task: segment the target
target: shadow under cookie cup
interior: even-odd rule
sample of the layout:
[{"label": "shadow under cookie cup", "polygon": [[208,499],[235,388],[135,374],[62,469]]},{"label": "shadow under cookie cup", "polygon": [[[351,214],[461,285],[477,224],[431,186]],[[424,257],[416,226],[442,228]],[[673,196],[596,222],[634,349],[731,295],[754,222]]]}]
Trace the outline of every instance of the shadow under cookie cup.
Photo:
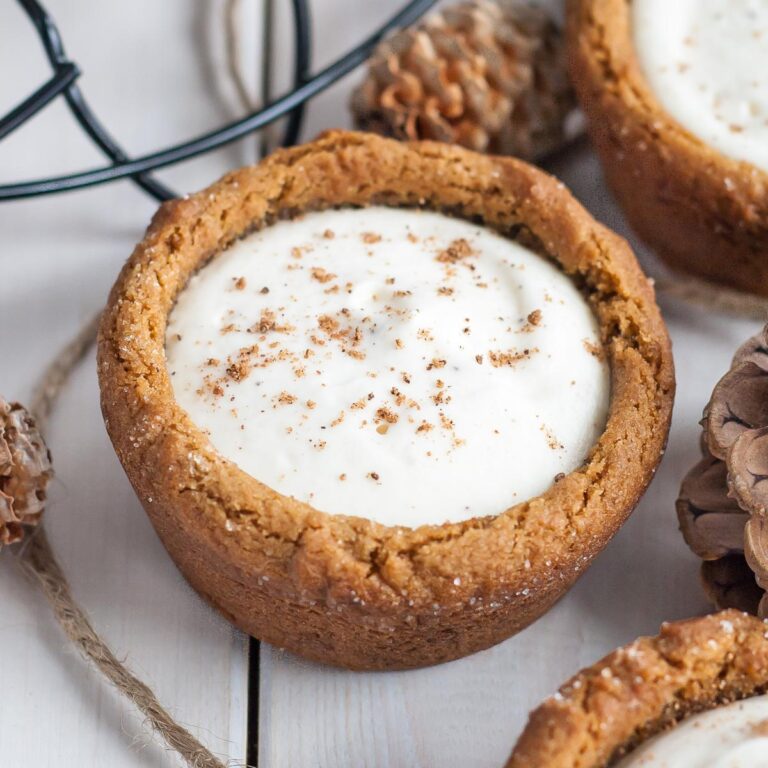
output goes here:
[{"label": "shadow under cookie cup", "polygon": [[709,616],[665,624],[657,637],[644,637],[615,651],[571,679],[552,697],[531,713],[528,723],[505,768],[607,768],[654,736],[678,724],[691,715],[768,692],[768,623],[733,609]]},{"label": "shadow under cookie cup", "polygon": [[569,0],[567,14],[569,65],[579,101],[587,117],[590,136],[600,156],[606,179],[635,232],[673,269],[749,293],[768,295],[768,173],[749,163],[727,157],[688,131],[664,110],[643,76],[633,42],[629,0]]},{"label": "shadow under cookie cup", "polygon": [[[405,144],[364,134],[332,132],[309,144],[278,152],[257,166],[235,171],[199,194],[163,205],[114,286],[102,323],[99,344],[99,374],[105,423],[119,458],[166,548],[193,587],[237,626],[260,639],[318,661],[356,669],[410,668],[452,660],[495,644],[530,624],[562,596],[624,522],[650,481],[664,450],[675,382],[669,341],[649,284],[625,242],[595,222],[558,181],[519,161],[484,156],[436,143]],[[374,205],[430,209],[479,222],[555,260],[581,290],[595,314],[611,371],[612,393],[607,427],[582,467],[564,477],[543,494],[493,516],[421,528],[389,527],[358,517],[327,514],[274,491],[219,455],[174,398],[166,363],[164,342],[167,317],[192,274],[236,239],[280,219],[317,209]]]}]

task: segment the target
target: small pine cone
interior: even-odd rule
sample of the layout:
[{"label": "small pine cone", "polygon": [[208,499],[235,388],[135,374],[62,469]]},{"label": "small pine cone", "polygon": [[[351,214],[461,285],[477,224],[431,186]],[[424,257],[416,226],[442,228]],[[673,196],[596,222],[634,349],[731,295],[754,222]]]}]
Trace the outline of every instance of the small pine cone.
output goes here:
[{"label": "small pine cone", "polygon": [[36,525],[43,511],[47,486],[53,474],[50,454],[31,415],[18,403],[8,403],[0,396],[0,547],[21,540],[24,534],[24,526]]},{"label": "small pine cone", "polygon": [[420,25],[398,32],[380,44],[369,61],[366,80],[353,92],[351,107],[357,127],[404,140],[429,139],[458,144],[477,151],[533,159],[559,148],[566,140],[566,120],[576,104],[567,76],[562,33],[544,9],[516,0],[469,0],[427,17]]},{"label": "small pine cone", "polygon": [[716,385],[704,410],[703,429],[703,457],[683,480],[677,503],[677,510],[681,529],[688,546],[703,560],[702,577],[706,593],[718,608],[733,607],[755,613],[768,620],[768,488],[764,480],[768,472],[768,324],[763,331],[749,340],[737,350],[729,370]]}]

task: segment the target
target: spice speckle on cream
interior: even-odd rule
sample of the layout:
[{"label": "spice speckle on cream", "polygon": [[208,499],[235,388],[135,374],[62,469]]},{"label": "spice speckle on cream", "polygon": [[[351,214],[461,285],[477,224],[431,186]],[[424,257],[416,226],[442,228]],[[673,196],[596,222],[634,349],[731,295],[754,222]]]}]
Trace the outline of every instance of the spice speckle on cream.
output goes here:
[{"label": "spice speckle on cream", "polygon": [[657,736],[644,744],[619,763],[618,768],[764,768],[768,763],[768,696],[758,696],[691,717],[672,731]]},{"label": "spice speckle on cream", "polygon": [[642,70],[653,92],[665,110],[690,132],[723,154],[768,170],[768,2],[764,0],[634,0],[631,4],[635,46]]},{"label": "spice speckle on cream", "polygon": [[602,355],[595,318],[572,282],[553,263],[489,229],[432,212],[374,207],[313,213],[254,232],[222,253],[191,279],[170,316],[166,337],[167,360],[176,398],[221,454],[272,488],[328,512],[366,517],[386,524],[416,526],[496,514],[547,489],[558,476],[580,466],[604,428],[609,400],[609,369]]}]

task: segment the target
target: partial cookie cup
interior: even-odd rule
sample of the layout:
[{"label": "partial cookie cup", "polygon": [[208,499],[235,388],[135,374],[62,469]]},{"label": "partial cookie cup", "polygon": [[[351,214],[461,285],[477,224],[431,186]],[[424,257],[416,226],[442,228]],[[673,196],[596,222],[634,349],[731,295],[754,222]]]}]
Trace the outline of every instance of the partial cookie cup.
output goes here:
[{"label": "partial cookie cup", "polygon": [[747,292],[768,296],[768,173],[749,163],[727,157],[690,133],[666,112],[649,86],[641,70],[633,41],[629,0],[569,0],[567,21],[570,67],[578,98],[587,116],[590,134],[601,159],[607,180],[633,228],[671,268]]},{"label": "partial cookie cup", "polygon": [[551,698],[534,711],[507,764],[507,768],[603,768],[614,765],[622,756],[630,754],[654,736],[681,723],[691,715],[762,695],[768,691],[768,623],[731,609],[711,616],[663,625],[659,636],[642,638],[615,651],[571,679]]},{"label": "partial cookie cup", "polygon": [[[163,205],[113,287],[100,331],[98,363],[104,419],[118,456],[166,548],[193,587],[243,631],[312,659],[354,669],[391,669],[416,667],[455,659],[498,643],[534,621],[562,596],[626,520],[652,478],[666,443],[674,389],[670,344],[650,286],[625,242],[595,222],[558,181],[519,161],[489,157],[435,143],[405,144],[364,134],[332,132],[309,144],[278,152],[257,166],[234,172],[199,194]],[[545,493],[494,515],[436,526],[388,527],[361,517],[327,514],[276,492],[220,456],[174,398],[164,347],[167,318],[178,296],[194,273],[239,237],[281,219],[318,209],[375,205],[430,209],[481,223],[553,259],[581,290],[596,316],[610,369],[612,390],[607,426],[583,466],[555,482]]]}]

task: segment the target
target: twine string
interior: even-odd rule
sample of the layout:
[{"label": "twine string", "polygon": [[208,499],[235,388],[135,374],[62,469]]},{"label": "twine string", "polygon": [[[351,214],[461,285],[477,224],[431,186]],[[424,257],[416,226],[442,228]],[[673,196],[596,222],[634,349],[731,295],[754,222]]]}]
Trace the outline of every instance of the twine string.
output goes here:
[{"label": "twine string", "polygon": [[78,363],[84,358],[96,339],[101,314],[97,314],[84,324],[73,339],[63,347],[45,369],[33,391],[30,403],[30,409],[41,432],[46,432],[53,408],[62,390]]},{"label": "twine string", "polygon": [[23,568],[35,578],[53,611],[55,618],[69,640],[77,647],[81,654],[99,670],[121,694],[128,698],[145,717],[152,729],[162,737],[170,748],[176,751],[190,768],[225,768],[224,764],[185,729],[177,723],[161,705],[152,690],[119,661],[103,639],[96,633],[84,611],[73,597],[68,582],[55,557],[44,529],[40,527],[24,549],[20,559]]}]

